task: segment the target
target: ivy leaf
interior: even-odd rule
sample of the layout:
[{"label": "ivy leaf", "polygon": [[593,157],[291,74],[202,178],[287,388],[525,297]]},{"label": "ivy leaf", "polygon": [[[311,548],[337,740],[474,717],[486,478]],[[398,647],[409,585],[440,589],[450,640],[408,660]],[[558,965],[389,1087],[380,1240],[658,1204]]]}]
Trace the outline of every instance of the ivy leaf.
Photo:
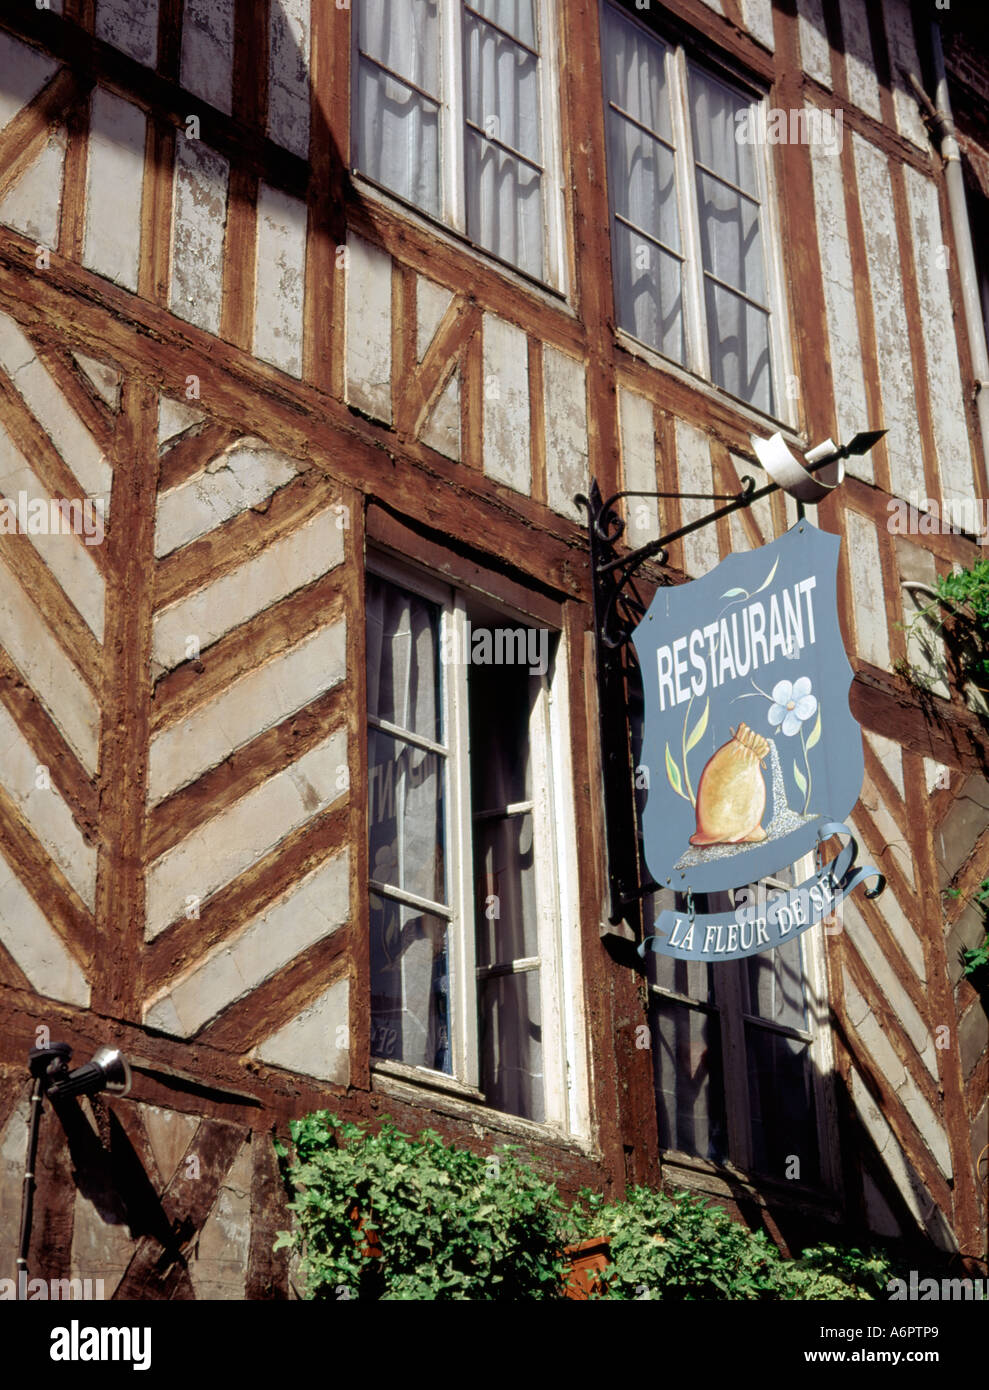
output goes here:
[{"label": "ivy leaf", "polygon": [[772,580],[778,567],[779,561],[779,557],[778,557],[767,577],[755,592],[756,593],[761,592],[768,587]]},{"label": "ivy leaf", "polygon": [[807,785],[806,780],[795,760],[793,766],[794,779],[801,794],[806,794]]},{"label": "ivy leaf", "polygon": [[706,730],[708,722],[710,697],[708,697],[705,704],[705,708],[700,718],[695,725],[693,730],[687,738],[685,746],[685,753],[689,753],[696,745],[700,740]]},{"label": "ivy leaf", "polygon": [[817,718],[813,729],[806,742],[806,750],[809,751],[816,745],[820,738],[821,734],[821,710],[819,704],[818,709]]},{"label": "ivy leaf", "polygon": [[665,760],[667,776],[670,783],[676,793],[684,798],[685,794],[682,788],[681,774],[678,766],[672,757],[668,743],[666,743]]}]

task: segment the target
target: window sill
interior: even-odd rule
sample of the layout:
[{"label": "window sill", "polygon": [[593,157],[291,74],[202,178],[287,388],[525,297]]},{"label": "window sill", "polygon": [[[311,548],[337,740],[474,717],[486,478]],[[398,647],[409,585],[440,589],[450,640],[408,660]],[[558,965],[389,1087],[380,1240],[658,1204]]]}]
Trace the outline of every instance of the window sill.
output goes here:
[{"label": "window sill", "polygon": [[355,169],[350,169],[350,179],[360,201],[400,217],[413,228],[443,242],[447,247],[480,264],[490,271],[513,283],[517,288],[539,297],[545,304],[575,319],[576,315],[570,302],[568,292],[529,274],[468,239],[465,235],[386,189]]},{"label": "window sill", "polygon": [[768,427],[774,432],[780,432],[788,444],[800,453],[811,447],[799,433],[793,423],[772,416],[746,403],[692,371],[665,357],[620,328],[616,328],[616,346],[641,362],[671,376],[706,399],[735,414],[742,429],[762,431]]},{"label": "window sill", "polygon": [[371,1081],[373,1093],[385,1095],[409,1105],[465,1121],[476,1127],[502,1134],[508,1139],[523,1139],[533,1144],[563,1148],[582,1157],[599,1160],[601,1156],[589,1139],[565,1132],[553,1124],[539,1123],[491,1109],[484,1104],[480,1094],[455,1081],[451,1085],[443,1084],[450,1079],[439,1078],[437,1073],[416,1072],[410,1068],[398,1069],[395,1064],[376,1064],[372,1065]]},{"label": "window sill", "polygon": [[835,1193],[794,1183],[781,1184],[770,1178],[743,1172],[727,1162],[721,1164],[677,1151],[661,1151],[660,1158],[664,1180],[704,1194],[736,1201],[747,1200],[761,1207],[783,1205],[812,1212],[822,1218],[837,1221],[842,1217]]}]

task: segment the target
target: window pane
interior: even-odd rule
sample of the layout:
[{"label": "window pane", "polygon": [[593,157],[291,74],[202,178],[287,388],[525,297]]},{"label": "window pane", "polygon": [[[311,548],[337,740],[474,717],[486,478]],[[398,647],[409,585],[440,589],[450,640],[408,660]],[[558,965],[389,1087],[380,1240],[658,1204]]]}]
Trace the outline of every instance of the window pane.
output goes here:
[{"label": "window pane", "polygon": [[538,49],[535,18],[535,8],[533,0],[470,0],[470,8],[489,19],[530,47]]},{"label": "window pane", "polygon": [[809,1031],[810,1026],[804,981],[801,938],[797,938],[783,945],[748,958],[746,962],[748,979],[748,1012],[766,1020],[788,1027]]},{"label": "window pane", "polygon": [[440,97],[440,45],[439,0],[362,0],[356,8],[359,19],[359,48],[398,75],[406,78],[436,98]]},{"label": "window pane", "polygon": [[466,108],[468,120],[490,137],[510,146],[537,164],[541,163],[538,59],[484,23],[465,14],[464,46],[465,50]]},{"label": "window pane", "polygon": [[608,112],[608,174],[614,212],[633,223],[653,238],[676,250],[681,248],[675,173],[674,153],[613,111]]},{"label": "window pane", "polygon": [[618,323],[627,331],[644,343],[678,362],[684,362],[684,343],[681,263],[641,235],[613,219],[612,250]]},{"label": "window pane", "polygon": [[531,813],[496,819],[474,821],[474,860],[477,903],[477,965],[482,966],[507,962],[540,955],[536,906],[533,847],[533,819]]},{"label": "window pane", "polygon": [[716,1016],[654,996],[651,1001],[652,1052],[660,1146],[721,1162],[728,1157],[720,1026]]},{"label": "window pane", "polygon": [[361,58],[358,67],[357,80],[356,131],[357,167],[371,178],[435,217],[441,215],[439,164],[439,107]]},{"label": "window pane", "polygon": [[703,263],[703,268],[764,306],[766,302],[765,268],[758,206],[716,179],[698,170],[697,175],[697,189]]},{"label": "window pane", "polygon": [[369,786],[370,877],[378,882],[387,883],[434,902],[445,902],[444,865],[444,758],[372,728],[368,732]]},{"label": "window pane", "polygon": [[440,710],[439,659],[440,612],[436,605],[373,574],[368,574],[366,590],[367,633],[368,708],[370,714],[437,742],[442,740]]},{"label": "window pane", "polygon": [[690,63],[688,82],[694,146],[694,156],[697,161],[756,197],[758,188],[753,143],[737,138],[744,133],[755,103],[747,96],[729,87]]},{"label": "window pane", "polygon": [[542,1066],[541,1009],[539,970],[499,976],[483,981],[479,988],[482,1085],[486,1100],[497,1109],[538,1121],[545,1119]]},{"label": "window pane", "polygon": [[799,1181],[814,1184],[820,1177],[816,1116],[809,1044],[747,1023],[746,1034],[754,1166],[757,1170],[781,1180],[794,1176],[793,1169],[787,1174],[788,1161],[794,1156],[799,1159]]},{"label": "window pane", "polygon": [[643,125],[672,143],[672,122],[665,70],[666,47],[617,14],[609,4],[604,9],[604,48],[603,57],[606,99],[618,106]]},{"label": "window pane", "polygon": [[764,311],[754,307],[731,292],[706,279],[705,283],[712,379],[735,395],[770,414],[774,411],[774,399],[770,370],[769,315]]},{"label": "window pane", "polygon": [[714,980],[711,966],[702,961],[681,960],[654,952],[648,952],[645,961],[647,978],[650,984],[669,990],[701,1002],[714,1002]]},{"label": "window pane", "polygon": [[467,232],[472,241],[537,278],[543,275],[543,216],[540,174],[469,128],[465,132]]},{"label": "window pane", "polygon": [[[474,813],[498,809],[531,799],[532,793],[529,723],[532,706],[538,687],[526,665],[482,664],[475,662],[468,669],[468,682],[470,713],[471,782]],[[499,629],[502,656],[527,656],[532,629],[520,627]],[[472,628],[472,645],[481,633],[495,630]],[[492,636],[491,656],[499,655]],[[478,642],[476,654],[484,650]],[[507,634],[514,634],[510,643]]]},{"label": "window pane", "polygon": [[376,1056],[451,1073],[451,1057],[448,1020],[450,987],[446,921],[420,912],[373,892],[370,899],[371,959],[371,1053]]}]

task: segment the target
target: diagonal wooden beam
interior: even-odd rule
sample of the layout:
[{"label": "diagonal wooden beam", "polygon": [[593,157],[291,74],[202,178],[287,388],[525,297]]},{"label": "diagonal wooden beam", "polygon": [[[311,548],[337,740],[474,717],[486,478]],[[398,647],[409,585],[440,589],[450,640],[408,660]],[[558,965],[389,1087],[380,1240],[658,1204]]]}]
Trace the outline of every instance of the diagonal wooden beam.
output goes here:
[{"label": "diagonal wooden beam", "polygon": [[63,68],[57,72],[45,86],[8,124],[0,137],[0,198],[4,197],[15,185],[39,153],[51,129],[68,120],[71,110],[87,94],[87,85],[82,83],[73,72]]}]

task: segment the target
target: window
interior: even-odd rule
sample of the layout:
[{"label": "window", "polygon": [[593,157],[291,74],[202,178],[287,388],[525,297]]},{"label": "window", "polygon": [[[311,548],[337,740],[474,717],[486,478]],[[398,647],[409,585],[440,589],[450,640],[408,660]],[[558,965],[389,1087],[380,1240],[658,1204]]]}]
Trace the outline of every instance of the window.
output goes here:
[{"label": "window", "polygon": [[762,144],[746,137],[761,128],[754,110],[760,103],[744,89],[688,59],[683,49],[666,43],[606,3],[603,7],[603,54],[613,273],[618,326],[656,351],[704,376],[735,396],[771,415],[779,404],[773,376],[780,371],[781,338],[772,305],[781,303],[777,270],[769,253],[768,171]]},{"label": "window", "polygon": [[367,177],[469,238],[473,243],[540,280],[562,288],[560,256],[560,196],[555,149],[556,127],[550,37],[553,32],[550,0],[361,0],[354,29],[353,164]]},{"label": "window", "polygon": [[570,1113],[561,988],[561,915],[568,894],[558,864],[567,862],[560,731],[551,701],[561,657],[553,633],[523,624],[417,571],[407,571],[378,556],[367,578],[368,720],[372,1057],[387,1068],[461,1090],[496,1109],[536,1121],[566,1125]]},{"label": "window", "polygon": [[[808,1187],[831,1187],[829,1122],[823,1078],[829,1066],[821,1020],[817,929],[811,929],[785,945],[738,961],[713,965],[650,955],[650,1022],[660,1147],[720,1163],[729,1162],[743,1171]],[[783,880],[768,880],[768,892],[785,889]],[[766,882],[747,891],[767,892]],[[708,911],[718,910],[713,897],[708,899]]]}]

